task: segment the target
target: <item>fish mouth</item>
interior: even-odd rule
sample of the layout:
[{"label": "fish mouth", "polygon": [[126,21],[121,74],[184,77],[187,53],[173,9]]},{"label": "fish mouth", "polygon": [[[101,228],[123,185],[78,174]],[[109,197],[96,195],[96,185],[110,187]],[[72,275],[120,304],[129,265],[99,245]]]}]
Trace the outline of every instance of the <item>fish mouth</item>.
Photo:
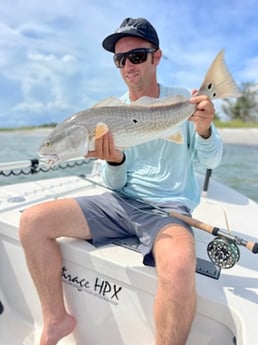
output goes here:
[{"label": "fish mouth", "polygon": [[48,166],[46,167],[51,168],[58,162],[59,158],[58,155],[54,154],[50,154],[46,155],[42,154],[39,154],[40,159],[40,163],[43,163],[41,164]]}]

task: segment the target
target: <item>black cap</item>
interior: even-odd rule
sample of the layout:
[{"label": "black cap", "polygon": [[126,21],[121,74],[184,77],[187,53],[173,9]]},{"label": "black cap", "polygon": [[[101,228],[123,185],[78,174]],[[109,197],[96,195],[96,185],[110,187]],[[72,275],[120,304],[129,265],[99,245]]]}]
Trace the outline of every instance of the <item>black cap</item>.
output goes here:
[{"label": "black cap", "polygon": [[115,45],[119,39],[124,38],[122,37],[132,36],[141,38],[153,44],[157,48],[159,48],[159,39],[156,31],[149,21],[143,18],[135,18],[137,19],[130,18],[126,18],[122,23],[115,33],[110,35],[104,39],[102,45],[106,50],[111,52],[115,52]]}]

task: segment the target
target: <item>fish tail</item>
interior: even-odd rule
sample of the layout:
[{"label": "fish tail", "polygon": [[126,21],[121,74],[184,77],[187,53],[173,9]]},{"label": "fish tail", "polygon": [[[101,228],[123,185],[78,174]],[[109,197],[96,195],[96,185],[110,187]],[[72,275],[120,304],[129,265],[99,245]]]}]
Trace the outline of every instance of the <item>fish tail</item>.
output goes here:
[{"label": "fish tail", "polygon": [[233,97],[241,97],[242,93],[240,89],[237,85],[227,67],[224,60],[224,52],[225,51],[221,50],[216,57],[210,67],[205,77],[201,87],[198,94],[204,94],[208,95],[210,99],[217,99]]}]

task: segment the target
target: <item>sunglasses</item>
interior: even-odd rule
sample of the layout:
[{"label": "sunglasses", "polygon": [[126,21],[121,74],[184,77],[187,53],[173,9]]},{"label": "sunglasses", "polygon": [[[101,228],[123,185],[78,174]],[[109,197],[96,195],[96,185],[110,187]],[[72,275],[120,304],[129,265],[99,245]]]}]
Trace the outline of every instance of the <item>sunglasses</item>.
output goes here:
[{"label": "sunglasses", "polygon": [[115,63],[116,67],[121,68],[123,68],[125,65],[127,57],[131,63],[135,64],[139,64],[144,63],[147,59],[149,53],[153,53],[158,49],[152,48],[137,48],[124,53],[120,53],[114,54],[113,58]]}]

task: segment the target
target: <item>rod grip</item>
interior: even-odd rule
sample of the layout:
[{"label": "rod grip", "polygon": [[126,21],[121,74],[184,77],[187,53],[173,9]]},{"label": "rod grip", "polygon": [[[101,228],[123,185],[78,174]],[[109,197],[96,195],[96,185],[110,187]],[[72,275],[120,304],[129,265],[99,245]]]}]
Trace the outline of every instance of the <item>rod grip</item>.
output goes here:
[{"label": "rod grip", "polygon": [[214,227],[210,225],[204,223],[198,220],[182,214],[177,213],[177,212],[172,211],[168,213],[171,216],[184,221],[184,222],[192,227],[195,227],[210,233],[211,234],[213,234]]}]

